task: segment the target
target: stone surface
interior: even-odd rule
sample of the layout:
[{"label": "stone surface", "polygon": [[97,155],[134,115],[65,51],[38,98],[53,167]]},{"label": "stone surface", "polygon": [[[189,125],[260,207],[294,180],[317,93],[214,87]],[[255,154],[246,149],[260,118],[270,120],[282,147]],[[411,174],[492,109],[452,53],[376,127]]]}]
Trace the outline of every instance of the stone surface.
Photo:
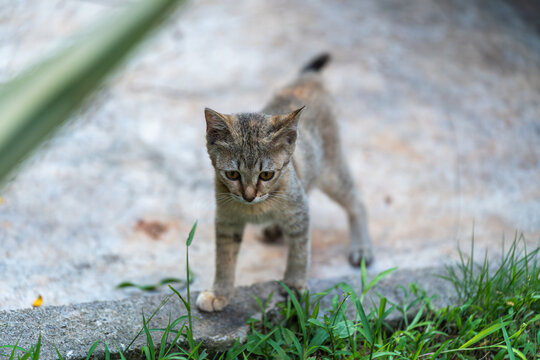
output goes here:
[{"label": "stone surface", "polygon": [[[26,348],[35,343],[41,333],[43,345],[40,360],[57,359],[55,345],[64,359],[85,359],[93,343],[98,340],[108,342],[112,354],[118,354],[115,343],[123,350],[128,358],[135,359],[141,356],[140,348],[146,343],[145,334],[135,337],[142,329],[142,315],[149,320],[149,328],[165,328],[169,322],[187,314],[185,308],[176,295],[172,295],[166,303],[159,308],[166,295],[153,295],[115,301],[95,302],[63,306],[55,306],[31,309],[0,311],[0,345],[14,345],[20,339],[19,346]],[[274,294],[268,308],[273,308],[277,302],[284,299],[280,294],[280,285],[274,282],[267,283],[238,288],[236,297],[224,311],[219,313],[202,313],[194,309],[192,313],[194,319],[194,335],[197,342],[203,341],[202,347],[210,351],[223,351],[231,347],[237,340],[244,341],[250,327],[245,322],[250,318],[260,318],[261,310],[255,299],[256,296],[265,301],[272,292]],[[441,267],[429,269],[405,270],[396,272],[385,278],[369,291],[366,298],[365,308],[368,312],[373,303],[378,304],[379,294],[396,303],[404,301],[403,293],[399,288],[400,284],[407,287],[410,282],[415,283],[429,295],[438,295],[438,299],[432,303],[437,309],[455,301],[453,294],[453,285],[434,276],[445,271]],[[357,294],[361,294],[362,288],[360,278],[356,276],[347,276],[336,279],[311,279],[310,289],[313,293],[325,291],[340,282],[345,282],[351,286]],[[323,298],[320,309],[331,308],[332,293]],[[105,355],[103,342],[96,350],[95,355],[101,358]],[[401,316],[395,311],[386,321],[394,322]],[[161,333],[156,332],[153,337],[155,345],[160,343]],[[192,300],[196,299],[197,293],[193,293]],[[348,310],[353,310],[353,305],[349,304]]]},{"label": "stone surface", "polygon": [[[492,256],[500,250],[502,238],[510,239],[521,230],[535,247],[540,233],[540,39],[505,1],[433,0],[305,1],[195,0],[147,43],[83,112],[23,167],[17,177],[0,191],[0,309],[28,308],[40,293],[46,305],[76,304],[81,302],[138,297],[140,292],[114,289],[119,282],[155,283],[166,277],[184,277],[185,240],[192,223],[198,218],[199,228],[191,249],[191,267],[196,276],[195,289],[208,288],[213,276],[213,204],[212,168],[205,152],[203,108],[207,106],[223,112],[258,110],[278,87],[290,81],[304,62],[322,49],[332,53],[333,61],[323,74],[335,99],[347,157],[366,201],[376,257],[371,274],[392,267],[417,268],[455,261],[457,244],[468,250],[473,229],[479,254],[488,247]],[[10,0],[0,3],[0,80],[9,79],[75,32],[129,1]],[[313,252],[310,278],[323,278],[359,274],[347,264],[346,218],[341,210],[317,191],[311,197]],[[281,278],[284,267],[286,246],[259,243],[257,228],[249,228],[240,256],[237,281],[241,285]]]}]

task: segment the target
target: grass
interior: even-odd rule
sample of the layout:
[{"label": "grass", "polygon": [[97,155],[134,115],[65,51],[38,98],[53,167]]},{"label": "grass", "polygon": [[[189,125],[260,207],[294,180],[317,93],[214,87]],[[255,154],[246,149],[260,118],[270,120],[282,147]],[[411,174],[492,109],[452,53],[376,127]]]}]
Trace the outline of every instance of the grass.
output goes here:
[{"label": "grass", "polygon": [[[495,266],[489,264],[486,254],[480,263],[475,261],[473,240],[470,257],[460,252],[460,260],[456,266],[448,267],[441,281],[447,281],[454,285],[459,305],[436,310],[432,304],[434,296],[430,296],[413,284],[401,287],[405,300],[401,303],[393,303],[385,297],[379,296],[378,302],[366,311],[363,306],[367,293],[384,277],[395,269],[388,270],[368,281],[364,264],[361,273],[364,291],[359,294],[343,282],[321,293],[297,295],[283,284],[284,289],[289,295],[285,302],[278,304],[277,309],[268,309],[272,294],[268,299],[257,299],[261,313],[260,319],[248,319],[250,330],[245,343],[237,343],[226,352],[210,354],[194,340],[189,289],[190,273],[186,269],[188,297],[184,298],[180,293],[170,286],[174,294],[178,296],[188,311],[186,316],[168,322],[167,328],[156,329],[150,327],[150,320],[159,308],[147,319],[143,316],[142,334],[147,338],[140,352],[147,359],[392,359],[539,359],[540,329],[540,268],[538,263],[540,247],[528,252],[523,238],[516,238]],[[39,359],[41,340],[29,349],[20,348],[18,344],[0,347],[11,352],[0,355],[0,359]],[[186,243],[188,250],[196,228],[195,223]],[[388,321],[394,312],[402,314],[399,321]],[[109,344],[105,343],[104,359],[110,359]],[[95,342],[89,350],[89,359],[100,342]],[[322,302],[329,299],[332,306],[323,309]],[[115,345],[121,359],[126,359],[124,353]],[[154,342],[153,334],[161,335],[158,342]],[[58,351],[58,358],[63,359]]]}]

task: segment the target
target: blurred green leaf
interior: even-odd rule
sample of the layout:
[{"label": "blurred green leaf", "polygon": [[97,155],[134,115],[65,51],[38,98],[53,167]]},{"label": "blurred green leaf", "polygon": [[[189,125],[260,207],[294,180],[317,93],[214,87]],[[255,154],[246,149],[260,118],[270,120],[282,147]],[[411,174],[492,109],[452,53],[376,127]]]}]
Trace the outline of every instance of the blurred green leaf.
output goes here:
[{"label": "blurred green leaf", "polygon": [[117,288],[122,288],[135,287],[141,290],[146,291],[152,291],[156,290],[162,286],[174,283],[180,283],[184,285],[186,284],[186,280],[175,278],[165,278],[156,284],[150,284],[146,285],[136,284],[132,282],[123,282],[118,285],[117,284]]},{"label": "blurred green leaf", "polygon": [[72,44],[0,87],[0,184],[5,180],[10,171],[42,141],[63,123],[103,81],[106,77],[146,35],[179,5],[186,1],[180,0],[154,0],[140,2],[131,5],[124,11],[99,22],[75,38]]},{"label": "blurred green leaf", "polygon": [[191,244],[193,240],[195,233],[197,227],[198,221],[195,221],[194,225],[193,225],[188,237],[186,241],[186,245],[188,248]]}]

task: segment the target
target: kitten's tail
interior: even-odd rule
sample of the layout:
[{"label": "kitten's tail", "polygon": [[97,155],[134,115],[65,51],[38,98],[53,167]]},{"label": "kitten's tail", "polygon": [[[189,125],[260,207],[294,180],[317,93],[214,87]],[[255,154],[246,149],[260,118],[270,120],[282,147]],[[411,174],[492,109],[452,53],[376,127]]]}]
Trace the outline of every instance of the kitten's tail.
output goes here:
[{"label": "kitten's tail", "polygon": [[330,54],[325,52],[320,54],[314,58],[309,62],[301,69],[301,73],[309,72],[313,71],[314,72],[318,72],[323,69],[330,60],[331,59]]}]

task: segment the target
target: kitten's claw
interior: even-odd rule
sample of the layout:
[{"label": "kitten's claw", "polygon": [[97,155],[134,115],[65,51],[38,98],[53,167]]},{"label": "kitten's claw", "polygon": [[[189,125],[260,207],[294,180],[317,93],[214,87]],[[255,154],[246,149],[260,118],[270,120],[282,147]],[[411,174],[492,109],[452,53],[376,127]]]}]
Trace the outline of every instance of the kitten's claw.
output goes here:
[{"label": "kitten's claw", "polygon": [[207,312],[215,312],[223,310],[227,306],[229,302],[227,298],[223,296],[217,296],[211,291],[204,291],[199,294],[197,299],[196,304],[199,310]]},{"label": "kitten's claw", "polygon": [[373,254],[371,249],[357,249],[355,250],[351,250],[349,254],[349,262],[352,266],[356,267],[360,267],[361,265],[362,259],[364,259],[366,267],[367,266],[368,266],[373,262],[374,258]]}]

